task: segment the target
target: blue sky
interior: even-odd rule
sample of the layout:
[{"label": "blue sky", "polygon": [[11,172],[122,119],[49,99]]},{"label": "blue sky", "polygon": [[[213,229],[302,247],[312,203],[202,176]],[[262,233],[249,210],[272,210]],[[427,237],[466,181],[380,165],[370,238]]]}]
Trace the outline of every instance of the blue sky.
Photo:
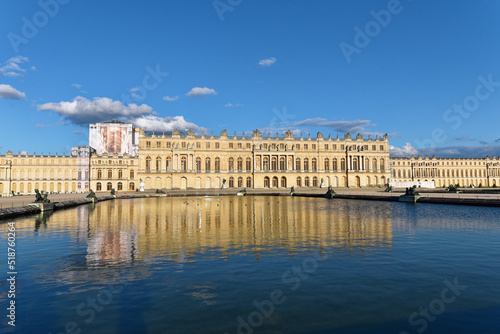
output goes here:
[{"label": "blue sky", "polygon": [[335,1],[251,0],[163,1],[26,0],[2,2],[0,25],[0,107],[1,113],[0,152],[13,151],[68,153],[71,146],[88,144],[88,123],[117,118],[145,128],[169,131],[176,128],[218,133],[225,128],[230,133],[249,133],[256,128],[274,134],[291,129],[297,134],[316,136],[317,131],[334,136],[348,132],[374,136],[388,133],[394,154],[435,154],[439,156],[500,156],[500,113],[500,42],[500,2],[407,0],[395,1]]}]

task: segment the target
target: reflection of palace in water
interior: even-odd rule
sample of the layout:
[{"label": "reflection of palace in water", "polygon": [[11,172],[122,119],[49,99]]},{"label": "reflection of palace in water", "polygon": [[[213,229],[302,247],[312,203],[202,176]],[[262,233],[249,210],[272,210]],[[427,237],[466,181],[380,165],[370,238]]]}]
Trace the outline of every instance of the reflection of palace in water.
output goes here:
[{"label": "reflection of palace in water", "polygon": [[[87,244],[87,265],[92,266],[104,264],[125,264],[137,259],[145,259],[157,256],[163,256],[176,261],[183,261],[191,255],[202,254],[214,250],[228,255],[240,252],[260,254],[270,247],[284,250],[292,254],[304,248],[339,247],[344,249],[387,248],[392,244],[392,228],[391,221],[382,209],[371,206],[369,210],[360,210],[358,202],[346,201],[333,211],[330,203],[320,199],[289,197],[248,197],[192,197],[139,199],[104,202],[88,207],[84,206],[59,214],[71,214],[78,223],[74,238]],[[66,216],[65,221],[74,219]]]}]

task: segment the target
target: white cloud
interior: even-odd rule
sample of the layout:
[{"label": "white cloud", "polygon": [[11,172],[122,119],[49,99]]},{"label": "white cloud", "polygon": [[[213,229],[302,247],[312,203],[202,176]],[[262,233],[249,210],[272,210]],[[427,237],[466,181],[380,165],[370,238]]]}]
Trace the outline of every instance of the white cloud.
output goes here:
[{"label": "white cloud", "polygon": [[186,95],[190,97],[200,97],[206,95],[215,95],[218,93],[213,89],[205,87],[195,87],[191,89]]},{"label": "white cloud", "polygon": [[260,66],[267,67],[272,65],[278,60],[274,57],[271,57],[271,58],[260,60],[259,63]]},{"label": "white cloud", "polygon": [[228,103],[224,106],[227,108],[238,107],[242,107],[245,105],[241,104],[237,103],[237,104]]},{"label": "white cloud", "polygon": [[26,70],[22,68],[21,67],[20,65],[29,61],[30,60],[26,57],[20,56],[16,56],[9,59],[0,66],[0,76],[4,76],[17,77],[24,76],[26,72]]},{"label": "white cloud", "polygon": [[290,124],[294,127],[299,126],[328,127],[335,131],[343,133],[351,133],[372,134],[372,132],[368,132],[366,128],[377,126],[368,120],[342,121],[330,121],[326,119],[322,118],[315,118],[313,119],[308,119]]},{"label": "white cloud", "polygon": [[136,117],[126,117],[121,119],[124,121],[129,122],[133,124],[137,127],[143,128],[144,130],[149,131],[155,130],[156,131],[167,131],[167,132],[175,130],[185,131],[186,130],[194,130],[199,132],[208,130],[195,124],[191,122],[186,121],[183,116],[166,117],[162,117],[150,115],[146,116]]},{"label": "white cloud", "polygon": [[67,120],[74,124],[81,125],[103,121],[121,117],[129,117],[147,115],[153,113],[153,109],[149,106],[145,104],[139,105],[133,104],[125,105],[120,101],[115,101],[109,98],[101,97],[95,97],[92,101],[80,96],[76,96],[72,101],[63,101],[55,103],[49,103],[38,105],[37,109],[41,111],[53,111],[62,116],[64,120]]},{"label": "white cloud", "polygon": [[179,96],[172,97],[168,96],[164,96],[163,99],[164,100],[170,102],[171,102],[175,101],[179,99]]},{"label": "white cloud", "polygon": [[82,88],[82,85],[78,84],[79,83],[75,83],[70,85],[78,89]]},{"label": "white cloud", "polygon": [[405,145],[401,148],[400,148],[390,145],[390,155],[392,156],[401,157],[418,156],[419,151],[415,148],[409,143],[405,143]]},{"label": "white cloud", "polygon": [[9,85],[4,84],[0,84],[0,97],[7,99],[26,99],[26,96],[24,92],[21,92]]}]

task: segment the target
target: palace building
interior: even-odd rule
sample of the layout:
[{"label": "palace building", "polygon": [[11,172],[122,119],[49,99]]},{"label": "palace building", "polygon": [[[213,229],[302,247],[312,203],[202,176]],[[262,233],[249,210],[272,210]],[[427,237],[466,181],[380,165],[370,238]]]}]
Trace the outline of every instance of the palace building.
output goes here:
[{"label": "palace building", "polygon": [[376,187],[388,184],[404,187],[414,184],[439,187],[455,184],[462,186],[498,186],[500,181],[500,159],[495,157],[476,159],[421,157],[402,158],[390,157],[388,135],[375,138],[346,134],[341,138],[324,137],[319,131],[315,138],[296,136],[289,130],[283,136],[267,134],[263,135],[258,129],[249,134],[231,136],[224,130],[218,136],[202,134],[197,136],[192,130],[182,134],[178,129],[169,134],[155,132],[149,133],[132,125],[115,120],[90,125],[89,145],[72,147],[70,155],[14,154],[10,151],[0,157],[0,194],[33,194],[35,189],[50,192],[64,192],[109,191],[114,188],[117,192],[135,191],[143,181],[145,190],[164,189],[239,188],[268,188],[353,187]]}]

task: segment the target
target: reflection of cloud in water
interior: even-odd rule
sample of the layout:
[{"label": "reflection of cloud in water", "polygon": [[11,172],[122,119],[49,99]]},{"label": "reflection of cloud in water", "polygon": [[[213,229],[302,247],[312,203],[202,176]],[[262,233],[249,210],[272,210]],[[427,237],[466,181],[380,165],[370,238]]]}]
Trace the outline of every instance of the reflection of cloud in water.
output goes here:
[{"label": "reflection of cloud in water", "polygon": [[218,296],[216,292],[215,293],[216,287],[213,285],[207,285],[211,283],[212,282],[208,282],[206,283],[202,283],[205,285],[192,285],[187,288],[192,291],[186,293],[186,295],[190,296],[194,299],[197,300],[201,300],[204,304],[209,305],[213,305],[217,303],[214,299]]}]

